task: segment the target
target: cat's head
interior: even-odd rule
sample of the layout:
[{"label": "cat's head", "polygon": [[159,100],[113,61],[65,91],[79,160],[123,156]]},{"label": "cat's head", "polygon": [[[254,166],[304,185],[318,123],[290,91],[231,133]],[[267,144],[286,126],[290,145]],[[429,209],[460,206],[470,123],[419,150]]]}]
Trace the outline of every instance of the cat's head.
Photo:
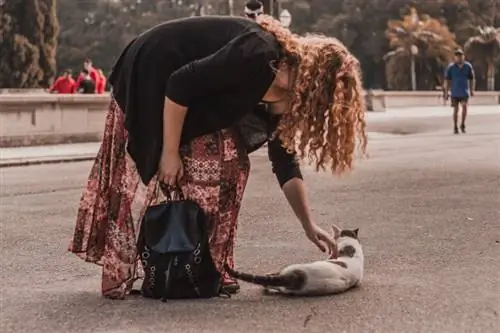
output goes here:
[{"label": "cat's head", "polygon": [[[337,242],[338,252],[337,256],[352,257],[362,255],[361,244],[358,237],[359,232],[359,228],[353,229],[342,229],[335,225],[332,225],[332,228],[334,239]],[[336,259],[332,255],[329,259]]]},{"label": "cat's head", "polygon": [[353,229],[344,229],[340,228],[334,224],[333,226],[332,224],[332,230],[334,239],[337,240],[340,238],[345,237],[349,237],[355,239],[359,241],[358,235],[359,231],[359,228]]}]

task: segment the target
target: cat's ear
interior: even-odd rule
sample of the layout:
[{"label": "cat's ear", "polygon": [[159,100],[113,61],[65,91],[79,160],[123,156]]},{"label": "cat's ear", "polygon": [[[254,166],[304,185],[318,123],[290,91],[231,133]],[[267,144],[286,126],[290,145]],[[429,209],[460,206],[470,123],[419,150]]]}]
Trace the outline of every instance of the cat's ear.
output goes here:
[{"label": "cat's ear", "polygon": [[341,233],[341,228],[340,228],[334,224],[332,226],[332,230],[334,238],[335,239],[339,238]]},{"label": "cat's ear", "polygon": [[358,236],[359,228],[357,228],[352,231],[355,233],[357,239]]}]

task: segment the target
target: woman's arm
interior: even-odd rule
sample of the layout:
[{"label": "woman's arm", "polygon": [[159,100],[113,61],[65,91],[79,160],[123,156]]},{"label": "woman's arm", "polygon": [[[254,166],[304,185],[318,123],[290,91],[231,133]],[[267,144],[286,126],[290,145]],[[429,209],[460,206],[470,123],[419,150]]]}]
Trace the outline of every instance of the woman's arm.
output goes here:
[{"label": "woman's arm", "polygon": [[299,220],[302,226],[305,230],[311,226],[312,222],[310,211],[300,166],[295,154],[287,152],[287,150],[283,147],[279,138],[275,138],[268,143],[268,155],[272,165],[272,169],[276,176],[286,198],[295,214]]},{"label": "woman's arm", "polygon": [[268,153],[273,167],[273,171],[276,175],[285,196],[288,202],[301,224],[307,237],[321,250],[328,253],[333,257],[337,257],[337,250],[335,242],[331,235],[316,225],[312,218],[308,201],[305,187],[299,165],[295,155],[287,152],[281,145],[281,141],[277,138],[268,143]]},{"label": "woman's arm", "polygon": [[294,177],[289,180],[283,185],[282,190],[288,202],[295,214],[299,220],[304,230],[310,229],[314,223],[312,220],[310,210],[309,204],[303,180],[299,178]]},{"label": "woman's arm", "polygon": [[174,102],[167,97],[165,100],[163,115],[163,153],[179,153],[180,139],[182,130],[187,111],[187,107],[178,104]]},{"label": "woman's arm", "polygon": [[164,106],[163,117],[163,140],[162,151],[160,161],[158,168],[158,179],[159,181],[172,186],[176,184],[183,176],[183,168],[179,150],[181,133],[187,111],[187,107],[178,104],[166,98]]},{"label": "woman's arm", "polygon": [[283,188],[284,184],[291,179],[296,178],[302,179],[302,176],[299,163],[296,158],[295,154],[288,153],[286,149],[282,145],[281,141],[277,137],[268,142],[268,157],[271,162],[272,166],[272,171],[276,176],[280,186]]}]

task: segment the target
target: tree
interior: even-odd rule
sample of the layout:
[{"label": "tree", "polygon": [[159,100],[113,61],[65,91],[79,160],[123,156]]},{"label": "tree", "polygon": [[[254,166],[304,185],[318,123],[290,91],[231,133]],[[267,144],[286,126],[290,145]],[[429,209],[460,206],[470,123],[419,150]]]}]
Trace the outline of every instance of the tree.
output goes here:
[{"label": "tree", "polygon": [[56,74],[56,59],[57,41],[59,33],[59,26],[56,13],[56,0],[39,0],[39,6],[40,17],[43,21],[40,35],[37,34],[36,43],[40,51],[40,57],[39,62],[43,75],[41,82],[41,86],[49,86]]},{"label": "tree", "polygon": [[389,47],[385,32],[388,20],[399,17],[402,11],[406,11],[411,0],[352,0],[348,1],[340,0],[312,0],[311,5],[311,11],[314,22],[308,29],[339,38],[360,61],[363,73],[363,81],[366,88],[385,88],[386,84],[383,56],[388,52]]},{"label": "tree", "polygon": [[[419,20],[423,21],[427,14],[454,33],[457,43],[463,45],[472,36],[476,36],[476,26],[500,26],[500,0],[320,0],[273,0],[293,15],[292,30],[297,33],[318,32],[340,39],[361,62],[365,86],[371,88],[411,89],[411,81],[410,70],[400,70],[406,68],[410,69],[411,63],[409,56],[398,55],[384,59],[384,55],[398,47],[390,47],[386,34],[388,21],[400,18],[414,7],[420,15]],[[154,25],[171,19],[199,14],[200,4],[204,4],[204,13],[226,15],[232,3],[234,15],[243,16],[245,0],[58,0],[58,15],[61,26],[61,31],[57,56],[60,67],[80,68],[85,57],[90,57],[98,67],[107,72],[130,40]],[[441,52],[434,59],[433,48],[428,50],[425,43],[418,45],[418,54],[415,58],[415,74],[418,89],[432,89],[441,79],[449,54]],[[486,79],[479,60],[474,60],[473,64],[476,69],[478,90],[486,86]],[[500,70],[496,82],[500,82]],[[20,2],[8,0],[2,2]],[[269,1],[264,1],[267,7]]]},{"label": "tree", "polygon": [[437,20],[427,15],[420,16],[415,8],[412,8],[409,14],[403,16],[402,20],[388,20],[386,34],[389,41],[389,45],[393,50],[387,53],[384,58],[389,61],[388,64],[389,81],[401,81],[404,71],[399,70],[397,71],[391,70],[390,66],[396,66],[399,62],[395,58],[407,59],[410,66],[411,84],[411,89],[416,91],[417,87],[416,67],[419,60],[421,68],[427,68],[428,73],[435,73],[438,68],[443,67],[449,62],[452,57],[453,51],[456,46],[455,38],[448,28]]},{"label": "tree", "polygon": [[465,44],[465,50],[466,54],[469,59],[478,61],[479,63],[484,64],[486,68],[487,86],[487,90],[491,91],[495,90],[495,66],[500,60],[500,28],[491,27],[490,25],[485,27],[478,27],[477,30],[478,34],[469,38]]},{"label": "tree", "polygon": [[24,1],[6,1],[1,3],[0,20],[1,49],[0,60],[0,88],[16,88],[39,87],[49,85],[55,73],[55,62],[56,40],[58,32],[57,18],[55,16],[55,0],[28,0]]},{"label": "tree", "polygon": [[[181,1],[171,0],[130,0],[112,1],[86,0],[82,1],[68,0],[59,0],[58,13],[61,25],[60,44],[57,54],[58,62],[61,68],[67,68],[80,69],[85,58],[91,58],[94,64],[105,72],[109,72],[125,46],[134,38],[148,29],[163,22],[177,18],[192,16],[200,13],[200,0],[185,0]],[[227,10],[227,1],[204,0],[205,11],[211,14],[216,10]]]}]

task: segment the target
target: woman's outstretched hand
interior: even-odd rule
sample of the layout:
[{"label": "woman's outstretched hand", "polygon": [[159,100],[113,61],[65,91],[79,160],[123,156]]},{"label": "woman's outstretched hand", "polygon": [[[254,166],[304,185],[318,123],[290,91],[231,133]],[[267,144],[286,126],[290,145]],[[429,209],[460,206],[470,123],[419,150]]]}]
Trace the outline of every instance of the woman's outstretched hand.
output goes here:
[{"label": "woman's outstretched hand", "polygon": [[158,180],[163,183],[167,185],[174,186],[177,182],[181,180],[183,176],[183,166],[181,158],[178,152],[171,153],[163,152],[160,161],[158,169]]},{"label": "woman's outstretched hand", "polygon": [[315,224],[312,224],[305,229],[306,236],[322,251],[328,253],[330,258],[338,258],[338,252],[337,245],[332,235],[331,235],[320,227]]}]

